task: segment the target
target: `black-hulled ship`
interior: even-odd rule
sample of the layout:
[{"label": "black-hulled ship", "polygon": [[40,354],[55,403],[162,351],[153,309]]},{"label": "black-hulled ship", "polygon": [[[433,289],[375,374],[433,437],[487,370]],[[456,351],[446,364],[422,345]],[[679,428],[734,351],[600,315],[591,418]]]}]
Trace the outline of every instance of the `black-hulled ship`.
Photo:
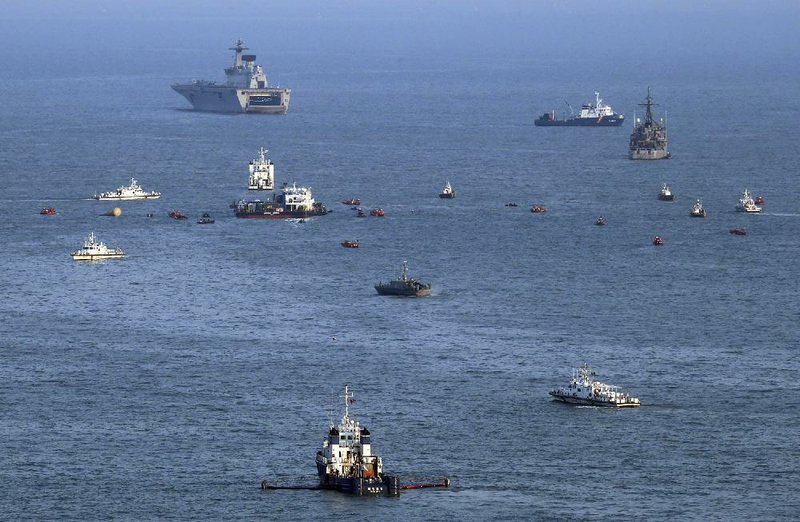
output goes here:
[{"label": "black-hulled ship", "polygon": [[316,454],[316,462],[321,488],[362,496],[369,495],[399,495],[401,489],[398,476],[384,474],[381,456],[372,455],[371,435],[367,428],[349,416],[349,407],[354,401],[348,386],[345,386],[344,395],[345,406],[343,416],[338,424],[331,423],[327,436],[323,442],[322,449]]},{"label": "black-hulled ship", "polygon": [[279,194],[274,194],[271,199],[263,200],[239,200],[232,204],[235,216],[239,218],[263,218],[267,219],[298,218],[304,219],[311,217],[325,215],[328,211],[323,204],[313,199],[310,188],[284,184]]},{"label": "black-hulled ship", "polygon": [[650,160],[667,159],[671,156],[668,150],[667,130],[663,120],[657,121],[653,118],[652,107],[658,105],[653,103],[649,87],[646,100],[641,106],[645,107],[645,116],[644,121],[636,120],[634,130],[630,137],[629,150],[630,158],[636,160]]},{"label": "black-hulled ship", "polygon": [[422,297],[431,296],[431,284],[419,281],[409,276],[407,262],[404,260],[399,278],[386,283],[380,282],[374,285],[377,292],[381,295],[409,296]]},{"label": "black-hulled ship", "polygon": [[613,127],[622,125],[624,119],[624,115],[615,113],[611,107],[603,102],[599,95],[599,92],[595,92],[595,103],[589,102],[583,105],[579,114],[570,118],[558,119],[554,110],[544,114],[534,121],[535,126],[578,126],[601,127]]}]

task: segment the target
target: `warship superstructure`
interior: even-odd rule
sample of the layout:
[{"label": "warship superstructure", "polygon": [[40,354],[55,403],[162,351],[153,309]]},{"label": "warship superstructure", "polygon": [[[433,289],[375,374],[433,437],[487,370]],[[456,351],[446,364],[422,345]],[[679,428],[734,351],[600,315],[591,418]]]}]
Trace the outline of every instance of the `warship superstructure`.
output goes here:
[{"label": "warship superstructure", "polygon": [[236,51],[233,66],[224,69],[227,79],[226,84],[218,84],[212,81],[195,80],[187,84],[173,84],[172,88],[187,99],[195,110],[202,111],[230,113],[265,113],[282,114],[288,112],[291,90],[287,88],[269,87],[266,74],[261,66],[255,63],[256,56],[242,52],[249,49],[240,38],[230,50]]},{"label": "warship superstructure", "polygon": [[344,388],[344,413],[338,425],[331,422],[321,450],[317,452],[316,462],[321,489],[330,489],[361,496],[368,495],[399,495],[401,489],[398,476],[387,475],[383,474],[383,465],[381,457],[372,453],[371,435],[368,429],[349,416],[349,407],[354,401],[348,386]]},{"label": "warship superstructure", "polygon": [[645,113],[644,122],[636,118],[634,129],[630,138],[629,149],[630,159],[637,160],[650,160],[667,159],[671,156],[668,150],[667,130],[663,120],[657,121],[653,118],[652,107],[658,105],[653,103],[649,87],[646,100],[641,106],[645,107]]}]

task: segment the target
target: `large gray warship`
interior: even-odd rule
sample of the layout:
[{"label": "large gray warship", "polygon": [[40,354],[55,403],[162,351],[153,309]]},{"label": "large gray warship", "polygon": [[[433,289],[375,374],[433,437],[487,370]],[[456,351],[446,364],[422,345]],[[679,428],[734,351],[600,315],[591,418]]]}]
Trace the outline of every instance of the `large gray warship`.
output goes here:
[{"label": "large gray warship", "polygon": [[659,121],[655,120],[652,113],[652,107],[658,104],[653,103],[649,87],[646,100],[641,106],[645,107],[645,117],[643,122],[635,117],[635,126],[630,138],[629,149],[630,159],[637,160],[650,160],[667,159],[671,157],[668,148],[667,131],[663,120]]},{"label": "large gray warship", "polygon": [[287,88],[269,87],[263,68],[255,63],[256,56],[242,53],[250,48],[244,46],[244,42],[240,38],[230,50],[235,51],[234,65],[225,69],[227,80],[224,85],[204,80],[195,80],[187,84],[173,84],[172,88],[187,99],[195,110],[202,111],[230,113],[261,113],[282,114],[288,111],[291,90]]}]

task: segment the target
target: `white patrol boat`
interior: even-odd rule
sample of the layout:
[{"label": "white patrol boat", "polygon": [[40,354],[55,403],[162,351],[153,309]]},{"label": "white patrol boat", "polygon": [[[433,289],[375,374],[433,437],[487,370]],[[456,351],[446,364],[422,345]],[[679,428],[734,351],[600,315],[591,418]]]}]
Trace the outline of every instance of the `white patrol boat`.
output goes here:
[{"label": "white patrol boat", "polygon": [[316,456],[316,462],[321,489],[330,489],[361,496],[382,494],[399,495],[400,491],[399,476],[384,475],[381,457],[372,454],[370,432],[349,416],[349,406],[354,402],[352,394],[346,384],[344,391],[344,413],[338,425],[331,422],[328,434]]},{"label": "white patrol boat", "polygon": [[568,386],[554,389],[549,392],[553,399],[572,404],[612,407],[640,407],[640,400],[623,392],[616,386],[605,384],[593,379],[596,373],[586,363],[573,372],[572,379]]},{"label": "white patrol boat", "polygon": [[758,213],[762,211],[762,208],[756,205],[749,191],[745,189],[736,207],[737,212],[754,213]]},{"label": "white patrol boat", "polygon": [[285,114],[288,110],[291,91],[287,88],[269,87],[263,68],[255,63],[256,55],[242,54],[248,48],[240,38],[230,50],[236,51],[233,66],[224,69],[228,81],[222,86],[213,81],[195,80],[187,84],[175,84],[171,87],[190,102],[195,110],[228,113],[262,113]]},{"label": "white patrol boat", "polygon": [[265,155],[268,151],[261,147],[259,148],[259,156],[255,159],[249,162],[249,167],[248,190],[270,191],[274,189],[274,163]]},{"label": "white patrol boat", "polygon": [[97,260],[123,258],[126,254],[120,249],[116,248],[114,249],[110,248],[102,242],[98,242],[94,233],[93,231],[84,242],[83,247],[79,250],[71,253],[73,260],[80,261],[92,261]]},{"label": "white patrol boat", "polygon": [[449,181],[447,181],[446,184],[438,196],[443,199],[450,199],[455,198],[456,194]]},{"label": "white patrol boat", "polygon": [[662,183],[658,199],[664,201],[673,201],[674,197],[671,191],[666,183]]},{"label": "white patrol boat", "polygon": [[142,189],[135,178],[131,178],[130,186],[123,186],[113,191],[103,193],[94,195],[93,198],[100,201],[113,200],[132,200],[157,199],[162,195],[158,192],[147,192]]},{"label": "white patrol boat", "polygon": [[698,198],[690,211],[690,217],[700,217],[705,218],[707,214],[706,210],[703,206],[700,200]]}]

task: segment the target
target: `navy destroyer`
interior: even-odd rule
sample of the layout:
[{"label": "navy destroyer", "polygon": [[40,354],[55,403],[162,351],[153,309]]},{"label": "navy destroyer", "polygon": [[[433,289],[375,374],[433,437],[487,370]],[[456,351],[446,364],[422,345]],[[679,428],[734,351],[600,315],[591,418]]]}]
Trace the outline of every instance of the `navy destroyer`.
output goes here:
[{"label": "navy destroyer", "polygon": [[255,63],[256,56],[242,53],[250,48],[244,46],[244,42],[240,38],[230,50],[236,51],[233,65],[225,69],[227,80],[224,86],[213,81],[195,80],[187,84],[173,84],[172,88],[187,99],[195,110],[202,111],[230,113],[263,113],[282,114],[288,112],[291,90],[287,88],[269,87],[263,68]]},{"label": "navy destroyer", "polygon": [[[583,105],[579,114],[570,118],[558,119],[556,115],[555,111],[545,113],[533,122],[537,126],[581,126],[598,127],[621,126],[624,120],[624,115],[615,113],[611,107],[603,102],[600,97],[599,92],[595,92],[595,103],[589,102]],[[570,105],[567,103],[568,107],[572,110]]]},{"label": "navy destroyer", "polygon": [[657,121],[653,118],[652,107],[658,104],[653,103],[649,87],[646,100],[641,106],[645,107],[645,115],[644,122],[635,118],[635,126],[630,138],[629,147],[629,151],[630,159],[637,160],[650,160],[667,159],[671,157],[668,149],[667,130],[663,120]]}]

